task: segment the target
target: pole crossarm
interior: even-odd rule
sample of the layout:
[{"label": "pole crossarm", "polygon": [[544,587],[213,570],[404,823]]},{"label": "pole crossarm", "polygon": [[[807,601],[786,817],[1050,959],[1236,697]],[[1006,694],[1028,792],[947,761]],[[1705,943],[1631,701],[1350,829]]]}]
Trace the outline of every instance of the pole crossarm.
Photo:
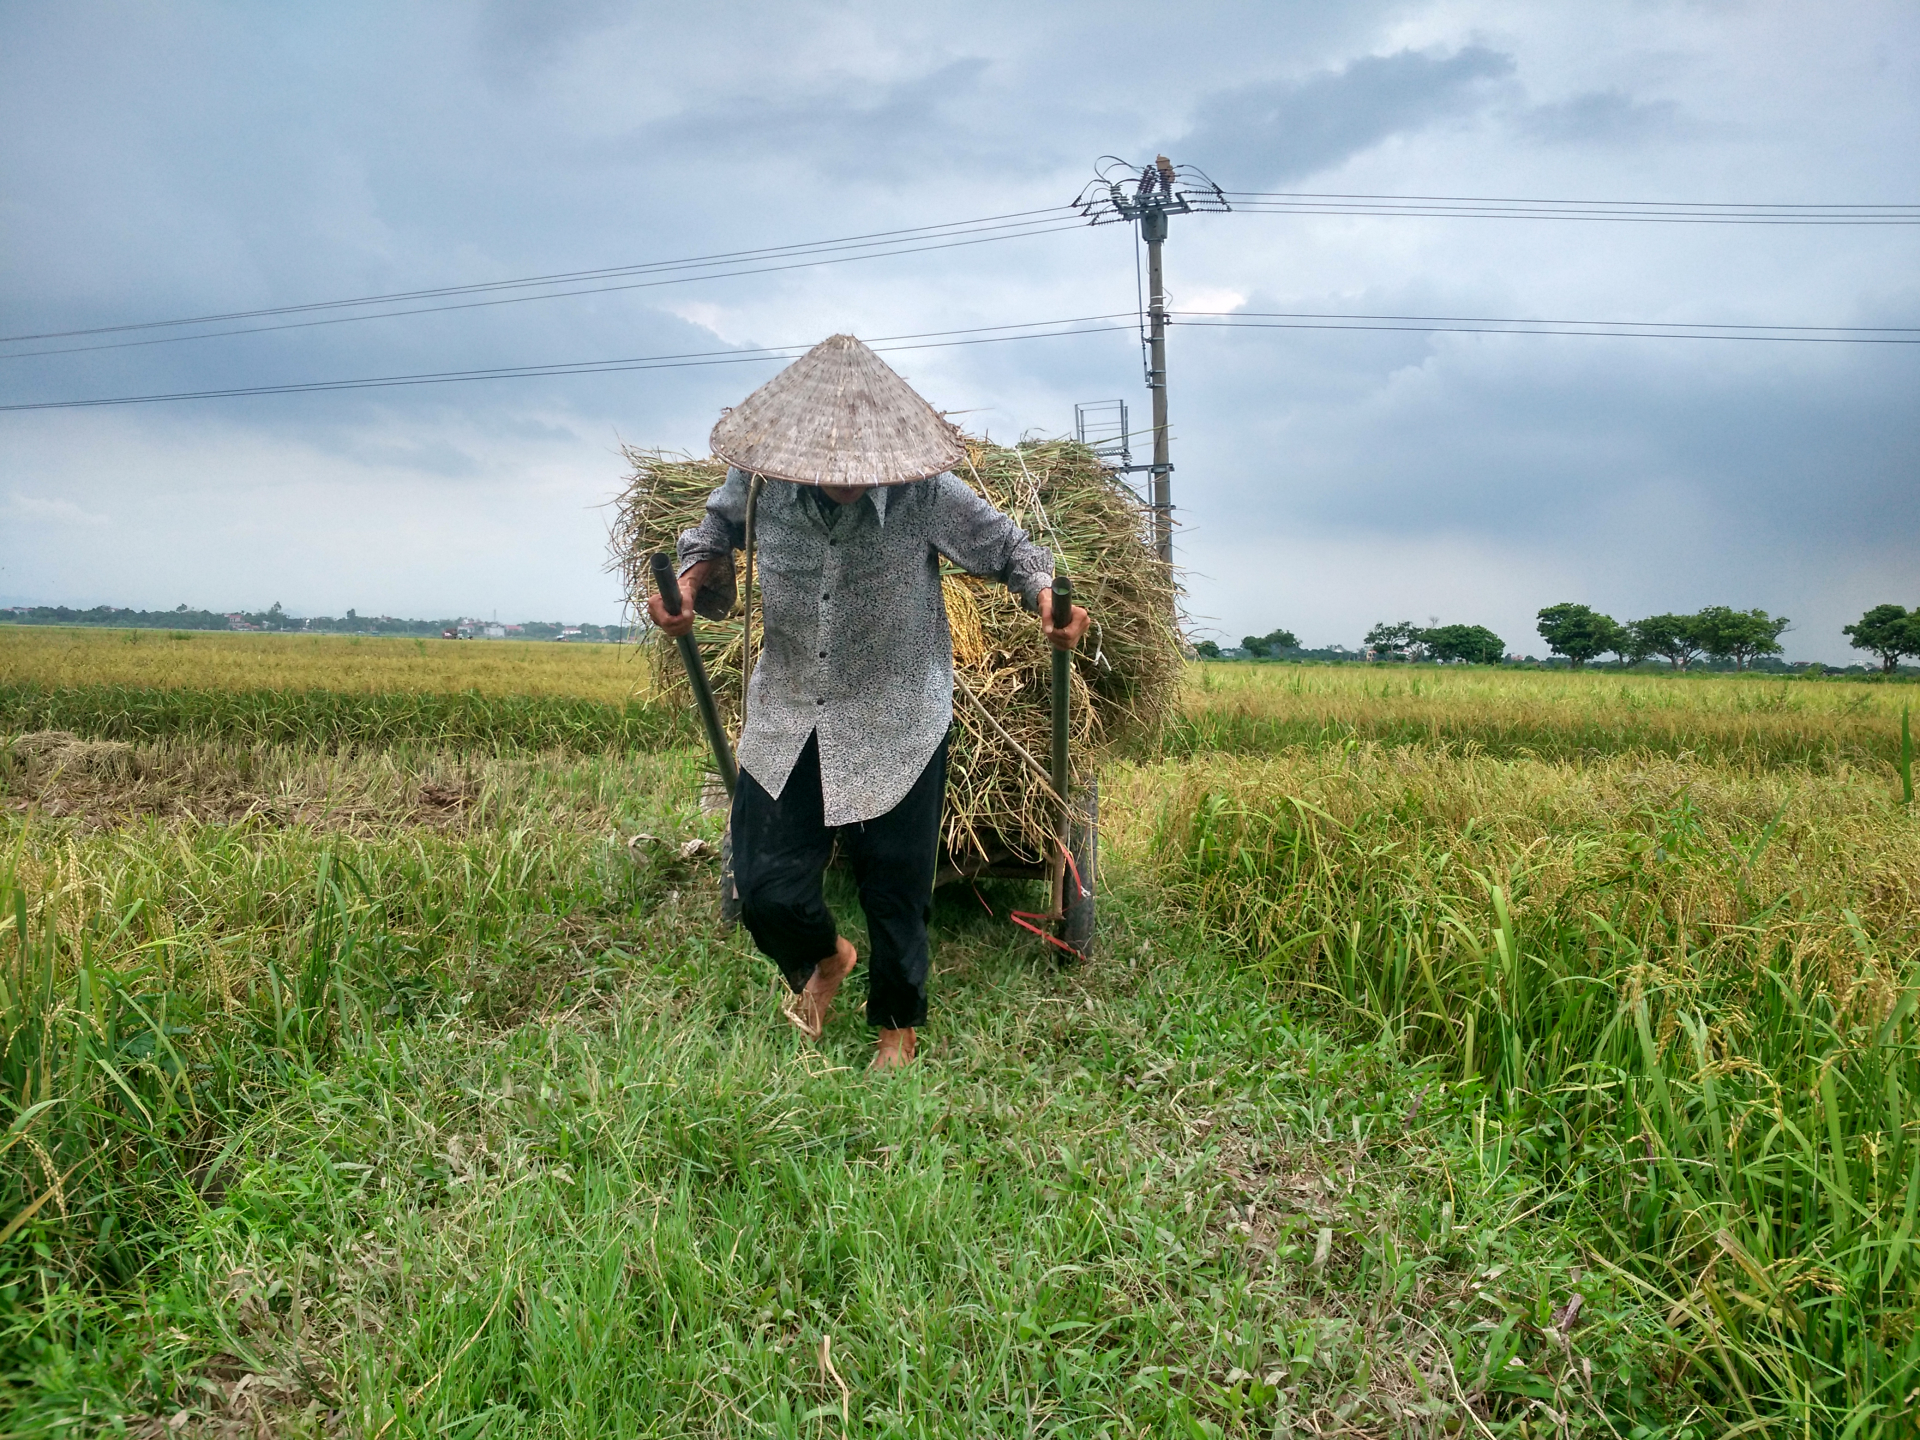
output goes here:
[{"label": "pole crossarm", "polygon": [[1096,167],[1097,178],[1088,184],[1071,206],[1092,225],[1140,221],[1151,215],[1231,211],[1232,207],[1223,191],[1196,166],[1172,164],[1166,156],[1157,156],[1152,164],[1137,165],[1113,156],[1105,156]]}]

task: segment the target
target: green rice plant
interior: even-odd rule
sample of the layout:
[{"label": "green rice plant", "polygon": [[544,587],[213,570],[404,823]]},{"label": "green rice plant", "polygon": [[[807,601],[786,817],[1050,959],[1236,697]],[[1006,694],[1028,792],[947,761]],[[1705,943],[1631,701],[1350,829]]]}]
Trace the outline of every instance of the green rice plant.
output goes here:
[{"label": "green rice plant", "polygon": [[1898,765],[1902,788],[1902,804],[1911,805],[1914,798],[1913,773],[1913,750],[1910,723],[1910,707],[1903,705],[1901,715],[1901,732]]},{"label": "green rice plant", "polygon": [[43,1250],[51,1240],[74,1279],[90,1271],[124,1282],[147,1245],[154,1206],[186,1180],[193,1147],[269,1073],[280,1075],[329,1061],[343,1038],[368,1029],[368,976],[360,972],[355,919],[333,859],[324,853],[311,882],[313,901],[308,922],[278,958],[264,959],[258,993],[229,1026],[175,974],[182,936],[153,934],[152,918],[137,901],[65,933],[51,907],[34,908],[12,874],[0,873],[0,902],[9,911],[8,944],[0,948],[0,1096],[9,1124],[0,1146],[0,1257],[20,1258],[6,1243],[30,1225]]},{"label": "green rice plant", "polygon": [[1920,987],[1920,842],[1885,804],[1844,783],[1716,770],[1648,774],[1627,758],[1572,767],[1357,746],[1336,766],[1309,752],[1257,767],[1220,762],[1174,781],[1154,847],[1163,882],[1279,992],[1441,1062],[1509,1122],[1527,1166],[1582,1195],[1596,1258],[1665,1303],[1691,1346],[1690,1383],[1723,1419],[1863,1436],[1903,1434],[1920,1382],[1920,1268],[1912,1244],[1920,1181],[1920,1030],[1914,1010]]},{"label": "green rice plant", "polygon": [[622,704],[562,697],[397,691],[380,693],[85,686],[52,689],[25,683],[0,685],[0,732],[59,730],[90,738],[137,741],[177,738],[337,749],[346,746],[387,746],[405,742],[500,751],[561,749],[579,752],[664,749],[696,739],[682,706],[633,700]]},{"label": "green rice plant", "polygon": [[[653,890],[690,879],[666,863],[643,868],[606,831],[611,823],[660,822],[647,813],[615,821],[619,790],[640,780],[670,785],[675,805],[689,805],[698,767],[690,762],[587,760],[559,770],[510,759],[480,763],[471,826],[352,834],[265,823],[89,825],[79,820],[9,819],[8,856],[0,871],[0,1101],[0,1333],[34,1325],[19,1307],[51,1291],[97,1297],[131,1282],[171,1244],[172,1207],[208,1184],[226,1142],[247,1117],[394,1025],[437,1014],[504,1022],[569,991],[592,965],[581,952],[612,943]],[[317,789],[368,790],[366,777],[339,782],[343,764],[383,777],[389,758],[363,755],[329,763]],[[322,762],[254,759],[271,784]],[[136,753],[129,768],[152,769],[153,757]]]}]

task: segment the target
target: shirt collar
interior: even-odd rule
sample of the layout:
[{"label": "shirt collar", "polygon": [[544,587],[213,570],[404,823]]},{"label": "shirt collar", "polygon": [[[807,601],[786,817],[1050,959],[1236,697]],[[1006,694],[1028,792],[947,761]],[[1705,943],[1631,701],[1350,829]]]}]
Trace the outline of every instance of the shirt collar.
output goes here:
[{"label": "shirt collar", "polygon": [[[849,508],[856,509],[860,504],[871,503],[878,523],[883,529],[886,518],[894,486],[876,486],[868,488],[866,493]],[[816,498],[821,502],[829,503],[824,495],[820,495]],[[796,483],[794,487],[795,491],[807,488]]]}]

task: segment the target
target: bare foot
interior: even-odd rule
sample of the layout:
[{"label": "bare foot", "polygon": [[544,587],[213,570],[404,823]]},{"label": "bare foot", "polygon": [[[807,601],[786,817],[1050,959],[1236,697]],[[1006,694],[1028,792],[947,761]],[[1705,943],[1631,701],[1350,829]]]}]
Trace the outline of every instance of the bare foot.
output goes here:
[{"label": "bare foot", "polygon": [[802,991],[798,995],[790,993],[783,1005],[783,1012],[792,1024],[810,1039],[819,1039],[830,1016],[832,1001],[841,984],[857,963],[857,951],[843,935],[838,938],[835,953],[819,962]]},{"label": "bare foot", "polygon": [[879,1033],[878,1046],[869,1068],[874,1071],[882,1071],[905,1067],[914,1059],[916,1048],[916,1031],[911,1027],[894,1029],[882,1028]]}]

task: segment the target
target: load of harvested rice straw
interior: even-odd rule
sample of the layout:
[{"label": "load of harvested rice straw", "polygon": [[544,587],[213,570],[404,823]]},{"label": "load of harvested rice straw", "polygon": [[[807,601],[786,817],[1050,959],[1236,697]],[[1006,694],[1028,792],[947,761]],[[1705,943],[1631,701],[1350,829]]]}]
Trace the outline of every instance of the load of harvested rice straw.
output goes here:
[{"label": "load of harvested rice straw", "polygon": [[[1093,621],[1073,663],[1073,753],[1077,787],[1109,748],[1157,730],[1175,704],[1181,663],[1171,576],[1151,548],[1148,511],[1086,446],[1060,439],[1005,447],[969,438],[966,461],[954,471],[1059,557]],[[1001,585],[949,572],[942,584],[954,649],[956,680],[944,836],[946,855],[958,865],[1037,860],[1049,853],[1058,828],[1045,772],[1051,732],[1049,651],[1038,624]],[[698,522],[708,496],[725,478],[725,462],[625,447],[631,470],[617,505],[610,546],[633,608],[643,615],[650,582],[647,559],[655,550],[674,554],[678,533]],[[729,621],[696,625],[716,696],[737,734],[743,629],[738,611]],[[656,635],[655,673],[684,687],[668,638]]]}]

